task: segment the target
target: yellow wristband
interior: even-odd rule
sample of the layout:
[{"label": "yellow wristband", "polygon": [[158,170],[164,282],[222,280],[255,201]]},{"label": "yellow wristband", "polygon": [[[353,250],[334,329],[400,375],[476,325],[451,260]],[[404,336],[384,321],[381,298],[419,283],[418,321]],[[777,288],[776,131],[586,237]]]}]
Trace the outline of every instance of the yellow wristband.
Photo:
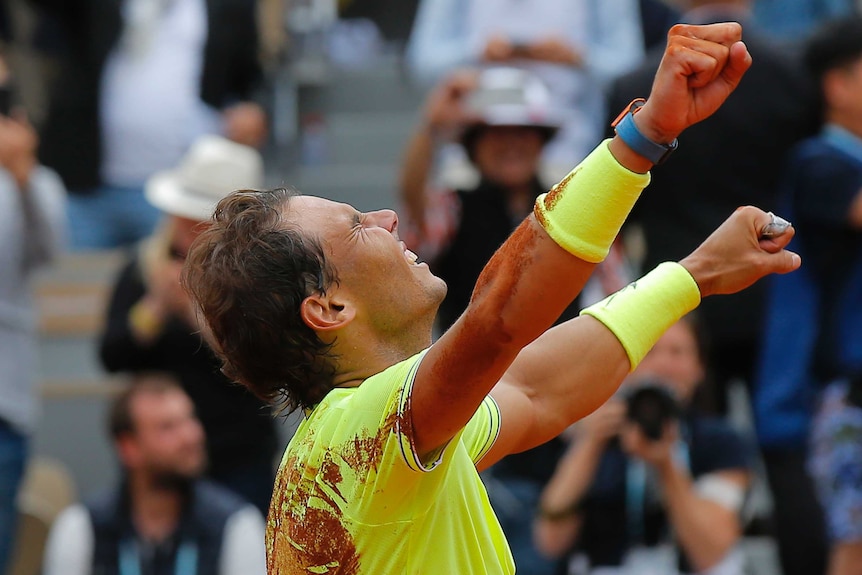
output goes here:
[{"label": "yellow wristband", "polygon": [[678,263],[665,262],[643,277],[603,300],[583,310],[581,314],[591,316],[604,324],[617,338],[623,346],[629,358],[632,371],[668,328],[699,305],[701,298],[699,287],[687,270]]},{"label": "yellow wristband", "polygon": [[635,173],[622,166],[609,151],[609,139],[603,142],[562,180],[547,193],[537,199],[534,210],[535,217],[555,242],[570,253],[588,262],[597,263],[605,258],[621,227],[641,193],[650,181],[650,175]]}]

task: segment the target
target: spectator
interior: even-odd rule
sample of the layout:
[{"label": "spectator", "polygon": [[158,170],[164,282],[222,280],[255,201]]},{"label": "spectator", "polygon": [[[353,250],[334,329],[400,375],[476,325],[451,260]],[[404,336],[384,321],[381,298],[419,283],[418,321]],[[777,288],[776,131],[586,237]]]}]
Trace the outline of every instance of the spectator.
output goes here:
[{"label": "spectator", "polygon": [[[751,450],[725,421],[700,415],[690,407],[694,391],[705,375],[703,339],[691,314],[670,328],[649,352],[621,393],[637,393],[646,380],[659,387],[648,390],[653,400],[666,397],[683,410],[681,419],[669,418],[657,429],[659,437],[651,439],[636,421],[635,411],[618,395],[574,427],[576,436],[541,497],[541,510],[534,527],[538,547],[553,556],[568,555],[572,575],[630,573],[645,574],[698,573],[742,575],[742,558],[736,547],[742,531],[740,512],[750,478]],[[679,556],[678,565],[661,545],[671,540]]]},{"label": "spectator", "polygon": [[266,513],[271,495],[276,447],[274,422],[264,404],[240,386],[234,384],[219,371],[217,360],[201,339],[189,299],[179,282],[185,255],[193,239],[203,230],[217,200],[232,189],[261,186],[262,180],[262,160],[255,150],[216,136],[204,136],[196,142],[177,169],[160,173],[150,178],[146,188],[146,198],[165,215],[161,226],[132,256],[119,275],[111,298],[106,325],[100,343],[101,360],[109,372],[166,371],[177,376],[194,403],[207,435],[210,466],[207,473],[210,478],[234,490]]},{"label": "spectator", "polygon": [[151,233],[160,213],[144,200],[143,184],[151,174],[174,166],[198,135],[220,134],[253,147],[261,144],[265,131],[265,118],[261,106],[250,101],[260,82],[254,0],[178,0],[170,1],[130,0],[29,0],[46,11],[63,27],[65,59],[61,61],[61,74],[55,83],[43,134],[42,160],[59,172],[71,194],[69,210],[73,248],[94,249],[130,244]]},{"label": "spectator", "polygon": [[261,575],[265,574],[264,521],[258,510],[228,491],[200,478],[206,462],[204,434],[191,402],[176,381],[164,374],[141,375],[114,400],[110,415],[110,433],[124,474],[120,485],[82,504],[73,505],[61,513],[51,530],[44,558],[44,575],[54,575],[195,573],[201,575]]},{"label": "spectator", "polygon": [[[35,385],[37,342],[35,328],[35,312],[30,292],[34,270],[52,259],[59,251],[63,236],[65,195],[61,181],[53,171],[39,165],[36,158],[37,136],[26,120],[15,114],[10,118],[8,109],[0,112],[0,247],[0,363],[3,373],[0,383],[0,573],[4,573],[14,541],[17,515],[16,496],[27,459],[28,437],[35,427],[37,415],[37,392]],[[10,75],[0,52],[0,91],[8,94]]]},{"label": "spectator", "polygon": [[598,143],[603,133],[604,106],[602,89],[610,80],[637,65],[643,56],[643,40],[637,0],[582,0],[575,2],[560,2],[556,0],[509,0],[504,3],[449,0],[421,0],[407,50],[408,63],[414,73],[426,82],[438,80],[458,67],[487,64],[523,66],[538,75],[552,89],[555,105],[566,112],[567,118],[555,140],[545,151],[544,159],[550,164],[553,178],[561,177],[573,161],[580,161]]},{"label": "spectator", "polygon": [[[785,462],[781,479],[809,488],[810,481],[802,465],[807,457],[825,515],[828,538],[832,544],[829,575],[859,574],[862,566],[862,339],[858,332],[862,300],[862,76],[862,16],[853,16],[821,26],[805,49],[807,67],[818,80],[824,106],[824,126],[819,134],[795,146],[786,163],[784,198],[800,234],[796,244],[806,262],[804,272],[790,281],[769,282],[769,303],[765,323],[763,353],[758,370],[755,400],[759,437],[764,449]],[[799,544],[821,544],[821,512],[813,502],[785,498],[775,500],[779,524],[799,534]],[[823,572],[823,563],[809,566],[807,573]]]}]

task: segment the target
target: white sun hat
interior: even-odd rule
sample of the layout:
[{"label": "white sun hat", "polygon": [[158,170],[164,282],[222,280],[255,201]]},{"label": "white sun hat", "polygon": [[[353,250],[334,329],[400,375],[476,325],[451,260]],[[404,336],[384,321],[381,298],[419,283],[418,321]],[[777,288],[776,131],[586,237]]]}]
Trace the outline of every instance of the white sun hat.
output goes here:
[{"label": "white sun hat", "polygon": [[524,69],[506,66],[492,66],[479,72],[476,89],[469,94],[465,103],[468,110],[475,114],[481,123],[493,126],[524,126],[540,128],[555,132],[564,123],[565,115],[554,103],[550,90],[539,77]]},{"label": "white sun hat", "polygon": [[150,203],[167,214],[202,221],[210,218],[218,201],[231,192],[240,189],[258,189],[263,185],[264,177],[263,161],[259,153],[253,148],[231,141],[220,136],[208,135],[201,137],[194,143],[175,169],[159,172],[150,177],[145,186],[145,196]]}]

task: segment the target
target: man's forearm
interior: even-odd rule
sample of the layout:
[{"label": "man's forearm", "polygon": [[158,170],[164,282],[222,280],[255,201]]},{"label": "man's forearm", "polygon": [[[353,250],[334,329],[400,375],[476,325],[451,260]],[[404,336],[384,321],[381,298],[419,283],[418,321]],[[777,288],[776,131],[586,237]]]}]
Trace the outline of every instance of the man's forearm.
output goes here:
[{"label": "man's forearm", "polygon": [[682,546],[694,569],[699,572],[714,566],[722,560],[737,541],[740,535],[738,520],[733,512],[712,501],[699,497],[687,472],[680,469],[672,462],[668,462],[659,472],[665,499],[666,509],[676,537]]},{"label": "man's forearm", "polygon": [[543,491],[540,500],[540,515],[552,520],[557,517],[573,513],[594,479],[596,469],[600,460],[604,447],[604,442],[599,442],[586,437],[575,438],[567,453],[560,461],[554,474]]},{"label": "man's forearm", "polygon": [[430,128],[423,124],[414,131],[409,141],[402,164],[400,179],[400,190],[401,200],[405,208],[411,224],[424,235],[425,228],[424,223],[428,182],[434,151],[434,143]]},{"label": "man's forearm", "polygon": [[32,267],[47,263],[61,252],[66,233],[65,190],[58,176],[46,168],[37,166],[30,173],[27,188],[19,191],[23,218],[26,222],[25,257],[26,264]]}]

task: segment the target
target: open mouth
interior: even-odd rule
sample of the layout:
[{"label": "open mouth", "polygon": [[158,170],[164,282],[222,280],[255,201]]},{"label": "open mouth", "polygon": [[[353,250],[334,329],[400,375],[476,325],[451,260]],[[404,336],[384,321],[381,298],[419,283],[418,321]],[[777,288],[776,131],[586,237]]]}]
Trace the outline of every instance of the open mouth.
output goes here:
[{"label": "open mouth", "polygon": [[417,255],[413,252],[407,248],[404,242],[400,242],[403,252],[405,259],[412,265],[416,265],[420,263]]}]

